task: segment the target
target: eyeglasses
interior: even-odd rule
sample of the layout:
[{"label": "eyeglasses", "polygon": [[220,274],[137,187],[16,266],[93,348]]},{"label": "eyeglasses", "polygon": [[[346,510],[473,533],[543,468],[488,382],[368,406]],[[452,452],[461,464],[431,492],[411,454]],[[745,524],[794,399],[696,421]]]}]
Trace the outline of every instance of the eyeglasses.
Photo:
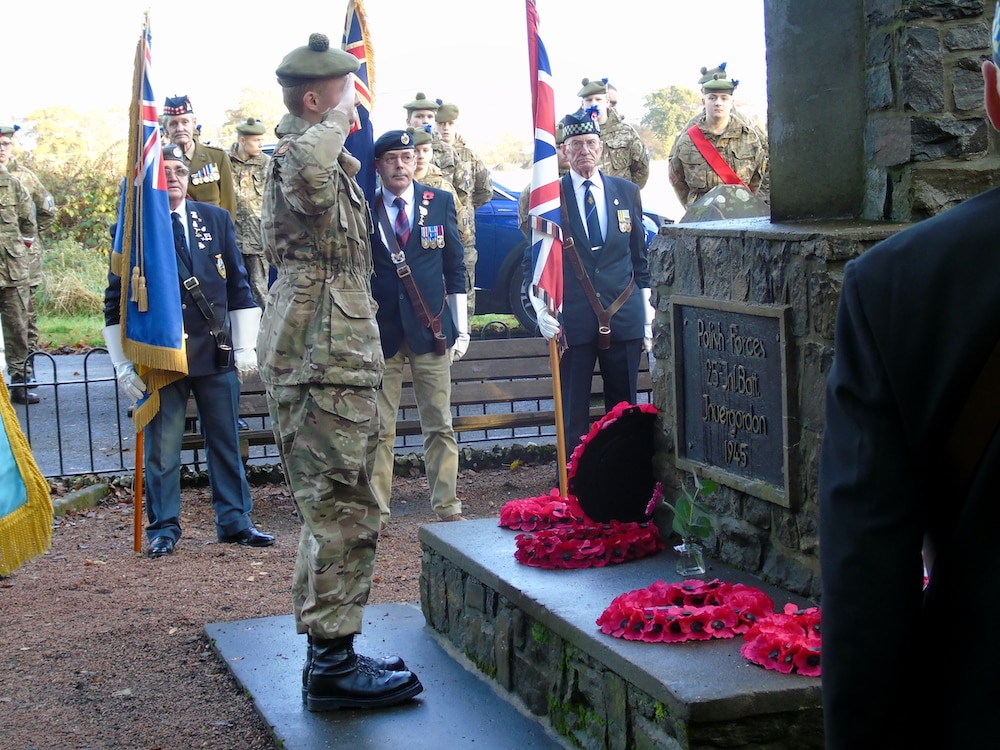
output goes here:
[{"label": "eyeglasses", "polygon": [[388,154],[378,157],[378,160],[386,162],[390,164],[397,163],[410,164],[414,159],[414,154],[411,152],[400,154],[394,154],[390,155]]},{"label": "eyeglasses", "polygon": [[586,149],[595,152],[599,150],[601,145],[600,140],[589,140],[585,141],[575,140],[567,142],[567,148],[571,151],[580,151]]},{"label": "eyeglasses", "polygon": [[174,176],[181,178],[186,176],[189,174],[189,170],[184,167],[179,167],[174,169],[164,168],[164,173],[167,177]]}]

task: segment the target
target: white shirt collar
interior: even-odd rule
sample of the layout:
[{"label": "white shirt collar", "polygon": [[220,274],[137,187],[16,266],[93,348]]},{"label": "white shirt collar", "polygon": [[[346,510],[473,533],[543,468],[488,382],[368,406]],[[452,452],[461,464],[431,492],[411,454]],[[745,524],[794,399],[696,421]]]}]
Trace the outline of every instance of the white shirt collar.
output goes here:
[{"label": "white shirt collar", "polygon": [[[414,184],[411,180],[410,184],[399,197],[403,198],[409,213],[412,213],[412,209],[414,197]],[[397,196],[383,186],[382,191],[382,196],[384,204],[388,208],[393,206],[393,202]]]},{"label": "white shirt collar", "polygon": [[573,186],[575,191],[579,191],[583,190],[583,182],[587,179],[589,179],[593,185],[593,189],[603,191],[603,177],[600,170],[596,170],[592,176],[588,178],[583,177],[575,171],[571,169],[570,174]]}]

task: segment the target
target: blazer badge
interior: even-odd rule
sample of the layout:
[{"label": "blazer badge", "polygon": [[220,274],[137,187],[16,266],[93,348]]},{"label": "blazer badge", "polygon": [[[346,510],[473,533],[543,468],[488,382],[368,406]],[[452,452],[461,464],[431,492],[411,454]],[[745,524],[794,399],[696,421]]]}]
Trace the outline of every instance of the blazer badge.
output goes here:
[{"label": "blazer badge", "polygon": [[215,262],[216,268],[218,272],[222,279],[226,279],[227,275],[226,266],[221,254],[217,254],[215,257]]}]

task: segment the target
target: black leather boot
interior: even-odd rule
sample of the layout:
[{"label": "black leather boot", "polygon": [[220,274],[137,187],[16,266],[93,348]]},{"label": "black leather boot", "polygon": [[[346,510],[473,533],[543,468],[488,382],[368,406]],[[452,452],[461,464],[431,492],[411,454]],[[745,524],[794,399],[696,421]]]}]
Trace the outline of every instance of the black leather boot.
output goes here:
[{"label": "black leather boot", "polygon": [[409,700],[424,690],[416,675],[406,670],[398,671],[379,669],[372,659],[356,655],[353,648],[353,635],[336,639],[312,638],[312,654],[311,665],[308,669],[306,693],[306,708],[311,711],[326,711],[344,708],[379,708],[398,704]]},{"label": "black leather boot", "polygon": [[[370,662],[375,668],[388,671],[403,671],[407,669],[402,658],[398,656],[378,657],[368,657],[363,655],[355,654],[358,660]],[[307,634],[307,653],[305,662],[302,671],[302,698],[304,704],[307,700],[308,680],[312,664],[313,654],[313,637]]]},{"label": "black leather boot", "polygon": [[11,384],[9,387],[9,395],[12,402],[26,405],[39,403],[40,398],[36,392],[29,390],[25,383],[24,375],[13,375],[11,378]]}]

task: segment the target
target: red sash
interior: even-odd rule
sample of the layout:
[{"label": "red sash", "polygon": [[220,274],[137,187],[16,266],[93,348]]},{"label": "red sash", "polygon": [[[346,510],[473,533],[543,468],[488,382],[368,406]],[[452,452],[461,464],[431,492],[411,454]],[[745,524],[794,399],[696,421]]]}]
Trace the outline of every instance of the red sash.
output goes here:
[{"label": "red sash", "polygon": [[696,125],[692,125],[687,131],[693,143],[708,164],[723,182],[728,185],[739,185],[747,187],[724,159],[713,144],[707,140],[702,130]]}]

